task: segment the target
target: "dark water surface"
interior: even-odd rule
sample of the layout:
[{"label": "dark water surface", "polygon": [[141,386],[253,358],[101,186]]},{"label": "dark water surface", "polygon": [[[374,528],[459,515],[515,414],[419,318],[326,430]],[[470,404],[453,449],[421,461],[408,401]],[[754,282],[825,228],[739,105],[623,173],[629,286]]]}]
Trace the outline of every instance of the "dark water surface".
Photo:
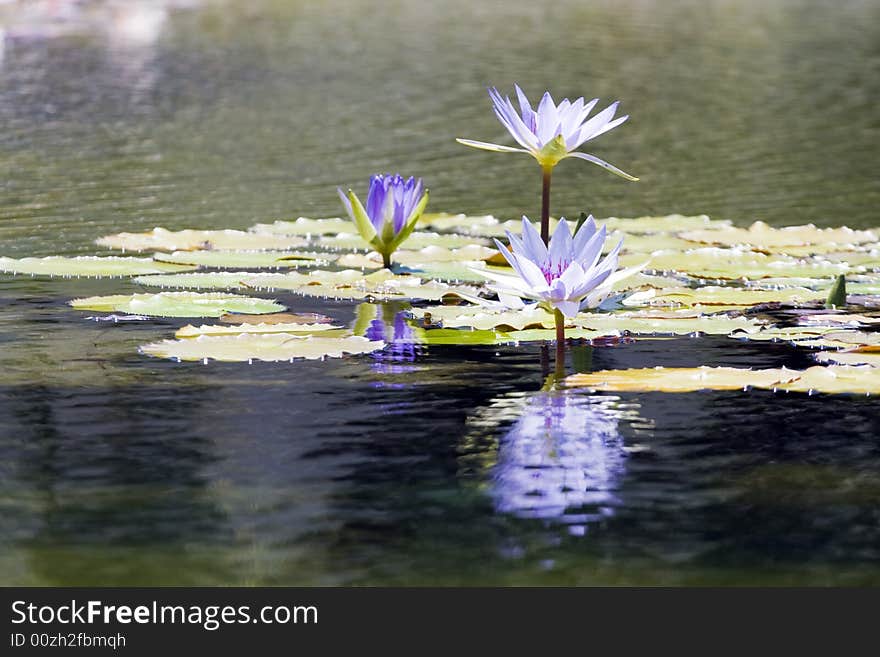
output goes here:
[{"label": "dark water surface", "polygon": [[[880,400],[868,397],[786,394],[763,391],[686,394],[543,395],[539,347],[432,347],[395,359],[393,354],[281,365],[179,364],[141,357],[136,346],[171,334],[183,321],[114,324],[91,321],[64,305],[71,297],[134,291],[129,281],[44,280],[7,276],[0,279],[0,584],[309,584],[880,583]],[[94,237],[124,229],[242,227],[279,217],[339,215],[336,185],[363,185],[367,174],[390,169],[423,176],[432,189],[432,208],[509,217],[537,213],[540,180],[530,158],[469,151],[451,141],[456,136],[505,141],[483,91],[488,84],[620,100],[631,121],[596,142],[592,152],[643,178],[631,185],[579,161],[562,163],[555,178],[554,210],[565,215],[588,209],[599,217],[696,212],[746,222],[878,225],[877,137],[880,132],[880,5],[876,2],[456,2],[268,2],[145,3],[140,16],[88,2],[81,10],[47,17],[26,2],[0,6],[4,34],[0,77],[0,255],[95,253]],[[808,356],[786,345],[755,345],[722,338],[680,338],[593,348],[593,369],[662,365],[809,366]],[[347,324],[355,305],[279,296],[295,310],[323,312]]]}]

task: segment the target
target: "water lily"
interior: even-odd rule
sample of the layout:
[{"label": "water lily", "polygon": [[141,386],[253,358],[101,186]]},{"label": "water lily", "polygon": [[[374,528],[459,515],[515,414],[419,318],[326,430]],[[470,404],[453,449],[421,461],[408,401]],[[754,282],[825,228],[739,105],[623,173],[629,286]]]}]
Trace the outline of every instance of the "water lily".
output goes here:
[{"label": "water lily", "polygon": [[501,296],[536,300],[548,310],[572,318],[583,308],[591,308],[600,304],[609,294],[614,283],[631,274],[639,268],[616,271],[622,240],[602,259],[601,252],[606,239],[606,227],[597,228],[591,215],[573,236],[565,218],[559,221],[548,247],[544,243],[528,218],[523,216],[522,236],[507,232],[511,250],[496,239],[496,245],[517,275],[513,276],[486,270],[474,270],[496,283],[488,286]]},{"label": "water lily", "polygon": [[508,96],[503,98],[496,88],[488,89],[497,117],[522,148],[466,139],[456,139],[459,143],[476,148],[490,151],[527,153],[533,156],[542,167],[543,177],[541,236],[546,244],[549,234],[549,204],[551,171],[561,160],[571,157],[579,158],[598,165],[627,180],[636,181],[635,177],[591,154],[575,150],[585,143],[616,127],[628,119],[628,114],[614,119],[619,102],[613,103],[592,117],[587,118],[599,100],[597,98],[586,103],[582,97],[572,102],[567,97],[557,105],[546,91],[537,107],[533,109],[528,99],[519,86],[515,85],[519,106],[518,111]]},{"label": "water lily", "polygon": [[502,303],[508,304],[511,297],[535,300],[541,306],[554,313],[556,330],[556,376],[561,377],[564,373],[565,347],[565,317],[572,318],[583,308],[597,307],[611,292],[614,284],[638,271],[640,266],[617,271],[618,256],[623,239],[602,259],[601,254],[606,238],[606,227],[598,229],[592,216],[587,217],[573,235],[566,220],[561,218],[547,246],[529,220],[524,215],[521,237],[508,231],[507,235],[511,246],[510,250],[496,239],[496,245],[517,274],[513,276],[485,270],[472,270],[496,283],[488,287],[498,294]]},{"label": "water lily", "polygon": [[383,257],[384,266],[390,268],[392,254],[411,234],[428,201],[429,195],[420,178],[410,177],[406,179],[399,175],[378,174],[372,176],[365,207],[353,191],[349,190],[347,195],[338,189],[339,196],[362,238]]}]

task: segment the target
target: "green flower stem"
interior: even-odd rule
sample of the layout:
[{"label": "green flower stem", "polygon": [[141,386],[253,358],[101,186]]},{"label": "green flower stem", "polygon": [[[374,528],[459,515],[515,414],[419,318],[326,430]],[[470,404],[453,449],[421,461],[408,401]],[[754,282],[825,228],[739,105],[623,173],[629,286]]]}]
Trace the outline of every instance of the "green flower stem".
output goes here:
[{"label": "green flower stem", "polygon": [[391,268],[391,253],[384,253],[382,254],[383,260],[383,266],[386,268],[390,270]]},{"label": "green flower stem", "polygon": [[555,315],[556,337],[556,348],[555,371],[557,379],[561,380],[565,374],[565,332],[564,325],[565,319],[560,310],[556,309],[554,315]]},{"label": "green flower stem", "polygon": [[543,167],[542,201],[541,222],[541,237],[545,244],[549,244],[549,228],[550,206],[550,195],[551,183],[552,167]]}]

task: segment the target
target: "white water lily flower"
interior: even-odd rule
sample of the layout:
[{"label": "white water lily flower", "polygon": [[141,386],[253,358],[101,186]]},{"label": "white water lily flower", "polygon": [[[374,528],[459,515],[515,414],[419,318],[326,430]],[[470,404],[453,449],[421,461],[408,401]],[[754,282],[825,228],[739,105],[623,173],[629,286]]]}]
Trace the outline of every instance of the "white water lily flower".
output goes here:
[{"label": "white water lily flower", "polygon": [[605,226],[598,229],[591,215],[573,236],[567,222],[561,218],[547,247],[527,217],[523,217],[522,237],[507,232],[511,251],[496,239],[496,245],[518,275],[514,276],[478,269],[472,270],[495,282],[489,287],[503,298],[510,296],[535,300],[551,311],[559,310],[565,317],[574,318],[581,309],[597,307],[610,294],[614,284],[639,270],[638,267],[617,271],[618,256],[623,240],[619,242],[604,259],[600,256],[606,237]]},{"label": "white water lily flower", "polygon": [[637,181],[635,177],[591,154],[577,151],[580,146],[612,129],[627,120],[628,114],[614,119],[618,102],[612,104],[591,118],[587,118],[599,99],[586,102],[581,97],[573,102],[566,98],[557,105],[547,91],[534,111],[519,86],[515,85],[520,108],[518,112],[508,97],[502,97],[495,87],[488,90],[497,117],[522,148],[465,139],[456,139],[459,143],[480,149],[498,152],[519,152],[531,154],[547,172],[563,159],[571,157],[582,159],[602,167],[628,180]]}]

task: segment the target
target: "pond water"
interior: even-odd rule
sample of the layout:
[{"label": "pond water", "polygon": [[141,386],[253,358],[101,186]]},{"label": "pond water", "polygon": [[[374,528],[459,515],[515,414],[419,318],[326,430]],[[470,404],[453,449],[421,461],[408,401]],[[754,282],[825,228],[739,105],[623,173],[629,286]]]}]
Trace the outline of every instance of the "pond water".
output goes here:
[{"label": "pond water", "polygon": [[[541,347],[447,347],[297,364],[179,364],[139,356],[136,346],[168,335],[187,321],[95,322],[65,305],[71,297],[137,291],[125,280],[48,280],[0,277],[0,581],[4,584],[879,584],[880,573],[880,399],[764,392],[542,394]],[[539,214],[540,173],[531,158],[470,151],[452,141],[456,136],[505,141],[484,91],[487,85],[620,100],[631,121],[595,143],[594,153],[643,178],[631,184],[578,161],[564,162],[554,177],[554,212],[572,216],[585,209],[600,217],[699,212],[736,221],[875,227],[880,191],[876,169],[880,111],[880,6],[875,2],[641,1],[589,2],[257,2],[6,3],[0,6],[0,168],[0,255],[97,254],[94,238],[112,232],[166,227],[239,228],[278,218],[339,215],[336,185],[363,187],[369,173],[389,170],[422,175],[432,190],[431,209],[510,217]],[[581,352],[593,370],[660,365],[809,366],[809,357],[791,347],[704,337],[638,341]],[[351,322],[355,304],[296,298],[272,295],[293,308]]]}]

